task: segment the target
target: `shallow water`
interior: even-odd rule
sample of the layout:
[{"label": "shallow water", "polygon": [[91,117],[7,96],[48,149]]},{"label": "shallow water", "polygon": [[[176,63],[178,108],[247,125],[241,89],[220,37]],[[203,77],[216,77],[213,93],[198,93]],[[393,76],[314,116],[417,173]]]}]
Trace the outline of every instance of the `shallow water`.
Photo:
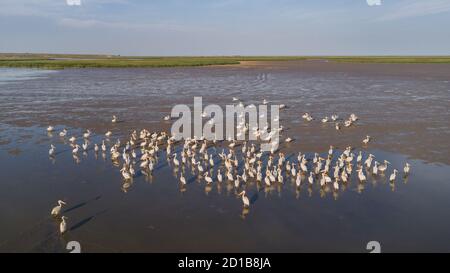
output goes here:
[{"label": "shallow water", "polygon": [[[0,213],[2,220],[0,231],[0,251],[27,252],[66,252],[65,246],[68,241],[78,240],[85,252],[172,252],[209,251],[268,252],[349,251],[364,252],[368,241],[379,240],[383,251],[449,251],[450,227],[448,216],[450,186],[447,179],[450,174],[449,158],[448,112],[442,111],[449,99],[449,83],[441,79],[432,80],[418,77],[379,75],[372,77],[351,72],[328,72],[304,71],[298,68],[281,69],[263,68],[188,68],[184,69],[130,69],[66,70],[48,74],[43,77],[5,84],[0,86],[0,166]],[[398,177],[395,184],[386,181],[392,168],[383,176],[371,177],[362,185],[354,179],[339,191],[323,190],[316,184],[310,188],[305,181],[298,191],[287,176],[284,185],[276,185],[268,189],[250,182],[246,189],[252,205],[246,212],[232,185],[215,183],[209,188],[186,169],[187,186],[182,190],[162,152],[152,180],[140,174],[126,190],[118,169],[113,165],[108,154],[105,159],[91,151],[74,159],[70,147],[56,134],[50,137],[44,130],[49,123],[56,125],[57,133],[66,126],[71,134],[80,135],[84,127],[103,134],[106,129],[113,129],[113,140],[126,134],[130,128],[163,128],[169,125],[159,122],[174,103],[191,102],[194,95],[203,95],[205,101],[216,102],[238,96],[249,102],[263,99],[285,103],[290,107],[282,115],[282,124],[291,128],[286,132],[298,141],[281,147],[289,156],[298,151],[305,152],[310,159],[315,151],[326,154],[328,144],[335,144],[340,148],[351,145],[365,154],[372,153],[380,160],[387,159],[400,171],[407,160],[411,165],[412,172],[408,178]],[[332,126],[316,123],[306,124],[299,117],[304,110],[297,109],[300,105],[317,117],[336,111],[342,115],[356,112],[361,119],[356,127],[337,133]],[[48,216],[58,198],[68,201],[62,213],[68,217],[69,232],[62,236],[57,232],[59,223]],[[380,130],[374,137],[374,143],[365,148],[358,144],[367,130]],[[57,145],[57,155],[53,160],[47,156],[50,143]],[[117,113],[124,122],[112,126],[109,121],[111,115]],[[419,112],[407,106],[430,105]],[[96,135],[90,141],[98,143],[103,137]],[[427,130],[418,130],[423,122],[427,124]],[[370,93],[372,103],[364,103]],[[395,105],[404,104],[389,110],[388,104]],[[419,86],[426,86],[426,93],[419,90]],[[288,160],[296,160],[296,154]]]}]

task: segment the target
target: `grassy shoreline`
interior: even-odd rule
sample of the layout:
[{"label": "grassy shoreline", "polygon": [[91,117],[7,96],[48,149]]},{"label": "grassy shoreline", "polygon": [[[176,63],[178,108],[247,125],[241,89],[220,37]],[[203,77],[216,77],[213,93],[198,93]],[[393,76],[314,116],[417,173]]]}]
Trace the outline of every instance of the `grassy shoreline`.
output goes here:
[{"label": "grassy shoreline", "polygon": [[108,55],[92,55],[70,54],[28,54],[0,53],[0,67],[15,67],[56,69],[73,68],[108,68],[169,67],[192,66],[227,65],[238,64],[242,61],[282,61],[305,60],[325,60],[337,62],[360,63],[431,63],[435,64],[450,63],[450,56],[217,56],[169,57],[136,56],[130,57],[126,56]]}]

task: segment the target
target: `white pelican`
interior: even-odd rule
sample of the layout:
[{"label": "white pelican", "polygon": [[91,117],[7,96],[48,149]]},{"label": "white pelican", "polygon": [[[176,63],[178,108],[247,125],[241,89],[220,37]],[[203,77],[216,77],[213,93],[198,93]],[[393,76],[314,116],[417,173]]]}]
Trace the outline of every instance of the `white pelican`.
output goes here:
[{"label": "white pelican", "polygon": [[380,164],[376,161],[375,160],[374,166],[372,172],[375,176],[376,175],[378,174],[378,164]]},{"label": "white pelican", "polygon": [[118,119],[114,114],[112,117],[112,123],[116,123],[118,120]]},{"label": "white pelican", "polygon": [[123,178],[126,180],[130,180],[132,178],[130,173],[126,170],[126,166],[124,165],[122,169],[120,170]]},{"label": "white pelican", "polygon": [[202,167],[201,162],[198,162],[197,164],[197,168],[199,172],[199,173],[203,173],[204,172],[203,165]]},{"label": "white pelican", "polygon": [[268,175],[266,174],[265,178],[264,179],[266,186],[270,187],[271,185],[271,181]]},{"label": "white pelican", "polygon": [[[366,159],[364,164],[365,164],[367,168],[370,168],[372,161],[374,157],[372,154],[369,154],[368,158]],[[380,169],[381,171],[381,168]]]},{"label": "white pelican", "polygon": [[48,132],[53,132],[54,131],[54,127],[52,126],[48,126],[47,131]]},{"label": "white pelican", "polygon": [[57,201],[58,205],[56,206],[52,209],[51,214],[52,216],[56,216],[59,215],[63,204],[66,205],[66,203],[64,201],[60,200]]},{"label": "white pelican", "polygon": [[366,181],[366,177],[363,172],[362,168],[360,168],[358,172],[358,177],[361,182],[362,182]]},{"label": "white pelican", "polygon": [[179,160],[177,158],[177,154],[173,154],[174,158],[173,157],[173,162],[176,167],[180,165]]},{"label": "white pelican", "polygon": [[343,169],[341,176],[342,181],[345,183],[348,181],[348,175],[346,171],[344,170]]},{"label": "white pelican", "polygon": [[310,174],[308,178],[308,181],[311,186],[314,182],[313,173],[314,172],[310,172]]},{"label": "white pelican", "polygon": [[204,178],[207,183],[207,184],[211,184],[213,181],[213,179],[209,176],[208,172],[205,172],[204,174]]},{"label": "white pelican", "polygon": [[51,143],[51,147],[49,151],[49,156],[54,156],[55,155],[55,151],[56,147],[52,144]]},{"label": "white pelican", "polygon": [[296,180],[296,186],[299,187],[301,186],[301,174],[300,173],[301,172],[297,173]]},{"label": "white pelican", "polygon": [[218,182],[222,182],[223,180],[222,174],[221,173],[219,168],[217,175],[217,178]]},{"label": "white pelican", "polygon": [[284,142],[289,143],[293,141],[293,139],[289,137],[284,140],[286,141]]},{"label": "white pelican", "polygon": [[339,117],[337,114],[335,114],[331,115],[331,117],[332,121],[336,121]]},{"label": "white pelican", "polygon": [[183,185],[186,185],[186,180],[184,176],[182,175],[181,174],[180,181]]},{"label": "white pelican", "polygon": [[82,145],[83,151],[87,151],[88,147],[88,143],[86,140]]},{"label": "white pelican", "polygon": [[64,128],[59,134],[60,137],[65,137],[67,134],[67,130]]},{"label": "white pelican", "polygon": [[403,170],[404,170],[404,172],[405,176],[409,174],[410,169],[410,165],[411,164],[407,163],[406,164]]},{"label": "white pelican", "polygon": [[242,201],[245,208],[247,208],[251,205],[250,204],[248,197],[247,198],[246,193],[244,189],[239,195],[240,196],[242,196]]},{"label": "white pelican", "polygon": [[134,177],[136,173],[135,172],[134,167],[133,169],[133,165],[130,165],[129,168],[129,172],[132,178],[133,177]]},{"label": "white pelican", "polygon": [[231,150],[232,149],[234,148],[236,144],[235,140],[232,140],[232,144],[231,142],[228,146]]},{"label": "white pelican", "polygon": [[62,234],[66,232],[67,230],[67,224],[65,220],[69,218],[65,216],[63,216],[61,217],[62,221],[60,224],[60,233]]},{"label": "white pelican", "polygon": [[112,134],[112,132],[111,131],[107,131],[105,134],[106,137],[110,137]]},{"label": "white pelican", "polygon": [[329,117],[327,115],[326,117],[322,119],[322,123],[327,123],[329,121]]},{"label": "white pelican", "polygon": [[394,169],[392,174],[390,176],[390,180],[389,178],[390,182],[394,182],[396,178],[396,175],[398,171],[395,169]]},{"label": "white pelican", "polygon": [[386,165],[390,164],[390,162],[386,160],[384,160],[384,164],[380,165],[378,168],[379,171],[383,173],[385,172],[388,166]]},{"label": "white pelican", "polygon": [[76,137],[72,136],[69,140],[70,142],[74,143],[76,141]]},{"label": "white pelican", "polygon": [[83,135],[84,138],[89,138],[91,134],[91,131],[88,129]]},{"label": "white pelican", "polygon": [[335,180],[333,184],[334,190],[337,191],[339,190],[339,184],[337,180]]},{"label": "white pelican", "polygon": [[79,150],[80,146],[79,147],[78,143],[72,151],[73,154],[77,154]]},{"label": "white pelican", "polygon": [[362,140],[364,141],[362,141],[364,145],[366,145],[370,142],[371,138],[368,134],[365,139]]},{"label": "white pelican", "polygon": [[359,153],[357,157],[357,162],[358,164],[361,163],[362,159],[362,151],[359,151]]}]

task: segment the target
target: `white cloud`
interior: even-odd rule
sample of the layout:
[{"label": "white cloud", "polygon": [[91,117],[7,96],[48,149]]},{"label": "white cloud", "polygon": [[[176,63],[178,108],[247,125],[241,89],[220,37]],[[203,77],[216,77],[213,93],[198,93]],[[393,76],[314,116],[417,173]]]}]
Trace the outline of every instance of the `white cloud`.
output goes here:
[{"label": "white cloud", "polygon": [[67,5],[72,6],[81,6],[81,0],[66,0]]},{"label": "white cloud", "polygon": [[380,6],[382,4],[381,0],[366,0],[367,4],[370,6]]}]

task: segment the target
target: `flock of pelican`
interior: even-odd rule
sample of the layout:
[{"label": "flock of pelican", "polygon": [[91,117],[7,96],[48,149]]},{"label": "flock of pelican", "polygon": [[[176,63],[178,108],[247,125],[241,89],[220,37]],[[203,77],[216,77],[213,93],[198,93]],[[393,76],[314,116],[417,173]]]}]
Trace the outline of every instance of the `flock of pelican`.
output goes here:
[{"label": "flock of pelican", "polygon": [[[124,140],[117,139],[114,143],[109,140],[112,135],[110,131],[106,132],[102,142],[93,144],[93,149],[96,154],[101,152],[104,158],[108,153],[114,165],[121,167],[119,172],[123,180],[123,189],[128,188],[139,172],[148,177],[152,177],[161,155],[165,155],[168,165],[172,167],[182,190],[186,190],[188,182],[186,168],[190,169],[191,176],[204,181],[207,187],[215,183],[220,184],[225,183],[235,189],[236,196],[241,198],[244,209],[248,209],[251,203],[246,191],[254,183],[258,189],[263,188],[269,189],[276,185],[282,185],[290,180],[292,185],[299,190],[302,184],[307,184],[310,188],[316,184],[322,190],[326,188],[335,192],[350,182],[352,175],[357,179],[359,184],[363,185],[367,179],[367,175],[376,176],[385,176],[390,164],[387,160],[377,161],[372,153],[364,157],[362,151],[355,152],[351,146],[346,147],[343,151],[339,153],[332,144],[325,156],[315,152],[313,157],[309,157],[304,153],[287,155],[280,150],[273,150],[269,152],[261,152],[259,141],[237,141],[230,139],[226,141],[208,140],[204,137],[197,137],[176,141],[175,137],[164,131],[152,132],[146,129],[135,130]],[[69,141],[74,157],[81,151],[86,152],[90,147],[89,139],[92,135],[92,131],[86,130],[82,135],[81,147],[76,136],[70,136]],[[50,213],[55,217],[60,217],[61,208],[66,202],[59,200],[57,205]],[[349,118],[344,121],[344,126],[350,126],[359,119],[355,114],[351,114]],[[67,229],[66,216],[61,216],[60,232],[64,233]],[[389,177],[390,184],[396,182],[398,170],[393,169]],[[410,172],[410,164],[406,163],[403,169],[404,177],[408,176]],[[55,157],[56,148],[52,143],[49,152],[49,157]],[[63,138],[69,137],[67,129],[63,129],[59,134]],[[303,118],[308,121],[313,119],[309,113],[304,113]],[[361,141],[367,145],[371,139],[369,135]],[[340,118],[336,115],[332,115],[330,120],[335,122]],[[56,128],[49,126],[46,131],[53,132]],[[112,123],[118,122],[117,116],[113,116]],[[293,138],[286,138],[284,142],[292,142]],[[321,122],[329,122],[327,116]],[[236,97],[232,101],[239,101]]]}]

